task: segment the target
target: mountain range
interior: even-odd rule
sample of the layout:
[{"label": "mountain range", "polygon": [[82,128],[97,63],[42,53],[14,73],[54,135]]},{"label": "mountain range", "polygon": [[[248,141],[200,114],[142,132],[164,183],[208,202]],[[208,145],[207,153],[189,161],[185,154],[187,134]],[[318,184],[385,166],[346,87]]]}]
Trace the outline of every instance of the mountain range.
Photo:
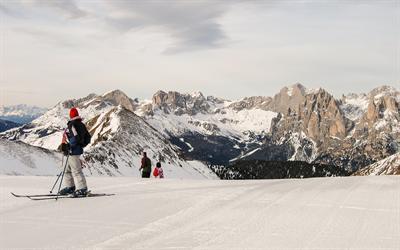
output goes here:
[{"label": "mountain range", "polygon": [[[1,133],[0,137],[9,141],[20,141],[27,144],[52,150],[56,150],[60,142],[61,135],[67,121],[69,108],[74,107],[78,108],[93,137],[85,155],[85,163],[93,174],[118,175],[127,175],[138,165],[141,151],[147,151],[154,161],[161,161],[173,172],[181,172],[177,176],[198,174],[215,179],[215,175],[211,170],[226,168],[235,172],[235,165],[242,171],[244,161],[249,170],[258,172],[249,174],[257,179],[260,167],[267,162],[278,162],[273,166],[280,166],[279,162],[294,161],[292,172],[278,177],[310,177],[314,176],[349,175],[398,152],[400,143],[400,93],[394,87],[382,86],[364,94],[347,94],[338,99],[323,89],[308,89],[299,83],[285,88],[273,96],[255,96],[233,101],[211,96],[205,96],[199,92],[189,94],[172,91],[157,91],[150,100],[132,99],[118,89],[101,95],[91,94],[78,100],[68,100],[58,104],[38,118],[20,127]],[[299,173],[297,169],[308,169],[306,174]]]},{"label": "mountain range", "polygon": [[48,109],[38,107],[36,106],[31,106],[24,104],[19,104],[21,105],[5,106],[0,106],[0,119],[13,122],[19,124],[23,124],[28,123],[39,117],[44,114],[47,110]]}]

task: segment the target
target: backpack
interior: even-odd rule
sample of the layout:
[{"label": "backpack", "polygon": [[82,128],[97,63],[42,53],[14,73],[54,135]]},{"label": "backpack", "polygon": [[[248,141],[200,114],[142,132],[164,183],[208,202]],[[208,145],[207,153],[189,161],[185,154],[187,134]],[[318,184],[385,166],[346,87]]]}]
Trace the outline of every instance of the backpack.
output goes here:
[{"label": "backpack", "polygon": [[153,172],[153,176],[156,177],[158,177],[159,173],[158,168],[156,167]]},{"label": "backpack", "polygon": [[86,127],[86,126],[83,125],[82,133],[83,135],[82,137],[81,135],[81,139],[80,144],[82,147],[83,148],[87,146],[89,143],[90,145],[91,140],[91,136]]},{"label": "backpack", "polygon": [[71,124],[71,127],[69,126],[70,130],[73,125],[74,126],[78,134],[79,138],[78,144],[83,148],[90,144],[91,140],[91,136],[86,127],[83,123],[79,121],[80,122],[76,122],[73,124]]}]

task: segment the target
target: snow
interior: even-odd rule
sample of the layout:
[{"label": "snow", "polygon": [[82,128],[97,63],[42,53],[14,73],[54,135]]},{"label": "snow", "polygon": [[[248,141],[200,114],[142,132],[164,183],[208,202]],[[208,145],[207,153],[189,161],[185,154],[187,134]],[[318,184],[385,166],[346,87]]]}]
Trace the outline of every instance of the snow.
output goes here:
[{"label": "snow", "polygon": [[287,94],[288,96],[292,96],[293,92],[293,87],[288,87]]},{"label": "snow", "polygon": [[374,101],[378,101],[380,99],[386,96],[391,96],[389,95],[395,96],[398,101],[399,99],[399,93],[396,88],[395,88],[391,86],[383,85],[381,86],[376,88],[372,90],[369,94],[370,96],[374,98]]},{"label": "snow", "polygon": [[44,150],[21,143],[11,142],[6,140],[0,139],[0,175],[52,175],[57,174],[61,171],[58,167],[61,163],[61,156],[51,152],[48,152]]},{"label": "snow", "polygon": [[30,177],[0,176],[0,249],[75,249],[79,248],[92,249],[216,249],[220,250],[243,249],[400,249],[400,176],[385,176],[283,180],[233,181],[181,181],[165,179],[146,180],[131,178],[88,178],[89,187],[95,192],[115,193],[115,196],[78,199],[64,199],[57,201],[31,201],[27,199],[11,197],[10,192],[23,193],[47,193],[56,178],[52,177]]},{"label": "snow", "polygon": [[[213,134],[246,139],[246,132],[251,131],[255,133],[266,133],[270,131],[271,123],[272,119],[276,117],[278,113],[257,109],[245,110],[237,111],[227,108],[220,112],[213,114],[203,114],[199,113],[191,116],[186,114],[181,115],[167,114],[160,110],[154,111],[155,115],[153,116],[146,117],[146,121],[157,130],[161,132],[166,136],[171,133],[178,135],[188,132],[196,132],[202,134]],[[210,127],[215,127],[216,129],[210,129]]]},{"label": "snow", "polygon": [[321,88],[315,88],[311,89],[306,89],[306,93],[307,95],[311,95],[316,94],[322,90]]},{"label": "snow", "polygon": [[[290,137],[285,141],[290,143],[293,147],[294,151],[293,155],[287,160],[292,161],[305,161],[310,163],[310,162],[314,161],[317,156],[317,147],[316,142],[312,141],[314,140],[308,138],[306,134],[303,132],[297,133],[299,132],[293,132],[295,133],[291,133]],[[308,156],[307,151],[307,149],[311,150],[312,152],[311,156]],[[307,141],[313,145],[310,145],[306,148],[305,142]],[[284,143],[284,138],[282,138],[280,142],[280,143]]]},{"label": "snow", "polygon": [[180,138],[180,142],[181,141],[186,144],[189,148],[188,152],[192,152],[194,149],[190,143],[186,142],[185,142],[184,138]]},{"label": "snow", "polygon": [[[0,139],[0,175],[16,175],[49,176],[57,174],[62,171],[61,160],[66,161],[65,157],[63,158],[61,153],[42,149],[20,142],[16,142]],[[119,166],[118,169],[111,167],[105,168],[99,162],[91,163],[85,162],[81,156],[85,168],[83,169],[85,176],[127,176],[140,178],[140,174],[139,170],[141,159],[141,155],[134,155],[130,154],[130,158],[116,157],[116,164]],[[204,163],[197,161],[181,161],[177,162],[167,161],[162,164],[166,178],[173,179],[220,179]],[[151,159],[154,166],[156,162],[156,156],[150,150],[147,154]],[[133,167],[128,167],[130,163]]]},{"label": "snow", "polygon": [[356,94],[350,94],[346,96],[345,96],[343,105],[341,105],[341,108],[344,112],[345,116],[349,119],[353,121],[359,120],[366,111],[367,111],[369,102],[367,95],[363,94],[358,95]]},{"label": "snow", "polygon": [[261,150],[263,148],[257,148],[243,155],[241,155],[233,159],[229,160],[229,162],[233,162],[243,158],[248,157]]}]

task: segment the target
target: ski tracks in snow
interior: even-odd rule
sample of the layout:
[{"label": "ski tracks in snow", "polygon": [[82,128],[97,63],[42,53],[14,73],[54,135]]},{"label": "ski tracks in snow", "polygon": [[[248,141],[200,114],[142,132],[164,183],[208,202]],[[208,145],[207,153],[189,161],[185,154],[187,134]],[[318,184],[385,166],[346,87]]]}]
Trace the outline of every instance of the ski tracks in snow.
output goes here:
[{"label": "ski tracks in snow", "polygon": [[[0,212],[0,248],[51,248],[56,246],[61,248],[118,249],[216,249],[345,249],[400,249],[400,178],[396,176],[379,177],[321,178],[301,180],[198,181],[168,180],[141,180],[129,178],[89,178],[90,185],[96,187],[96,191],[117,193],[115,196],[103,198],[40,202],[25,200],[14,204],[16,197],[1,197],[7,203]],[[34,186],[36,181],[46,183],[51,179],[16,178],[3,187],[3,193],[20,186],[20,192],[27,191],[23,186]],[[25,241],[17,241],[22,235]]]}]

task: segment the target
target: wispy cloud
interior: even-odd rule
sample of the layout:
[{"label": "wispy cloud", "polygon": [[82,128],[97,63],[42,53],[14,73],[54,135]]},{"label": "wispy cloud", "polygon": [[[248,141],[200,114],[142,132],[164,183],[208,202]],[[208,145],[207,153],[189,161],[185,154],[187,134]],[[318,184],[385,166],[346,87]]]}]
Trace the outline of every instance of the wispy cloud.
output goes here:
[{"label": "wispy cloud", "polygon": [[73,19],[81,18],[87,16],[87,12],[79,8],[74,0],[30,0],[30,1],[34,6],[51,8],[60,12],[66,16],[67,17]]},{"label": "wispy cloud", "polygon": [[88,15],[88,13],[80,8],[78,6],[74,0],[4,0],[0,5],[0,11],[6,14],[11,15],[21,14],[18,16],[23,16],[22,13],[25,11],[25,14],[29,13],[32,8],[37,8],[48,9],[52,11],[56,11],[61,14],[67,18],[72,19],[76,19],[84,17]]},{"label": "wispy cloud", "polygon": [[165,1],[161,2],[157,1],[108,1],[107,3],[111,11],[105,20],[109,25],[122,31],[129,31],[136,28],[143,28],[152,27],[159,28],[165,32],[175,40],[175,43],[170,47],[166,49],[165,53],[177,53],[189,50],[196,50],[221,47],[228,38],[218,20],[229,8],[233,2],[227,3],[215,1],[210,2],[206,1]]},{"label": "wispy cloud", "polygon": [[229,9],[231,5],[237,2],[236,0],[228,2],[212,1],[136,1],[116,0],[108,1],[102,0],[90,2],[77,2],[73,0],[16,0],[0,6],[0,10],[10,15],[20,12],[24,7],[26,16],[34,17],[34,11],[40,11],[36,14],[45,13],[54,16],[54,12],[61,13],[64,18],[77,20],[83,24],[82,20],[90,19],[100,25],[96,27],[100,32],[115,32],[116,31],[124,33],[147,29],[161,33],[172,39],[172,44],[164,50],[164,54],[174,54],[184,52],[223,47],[229,40],[219,20]]}]

